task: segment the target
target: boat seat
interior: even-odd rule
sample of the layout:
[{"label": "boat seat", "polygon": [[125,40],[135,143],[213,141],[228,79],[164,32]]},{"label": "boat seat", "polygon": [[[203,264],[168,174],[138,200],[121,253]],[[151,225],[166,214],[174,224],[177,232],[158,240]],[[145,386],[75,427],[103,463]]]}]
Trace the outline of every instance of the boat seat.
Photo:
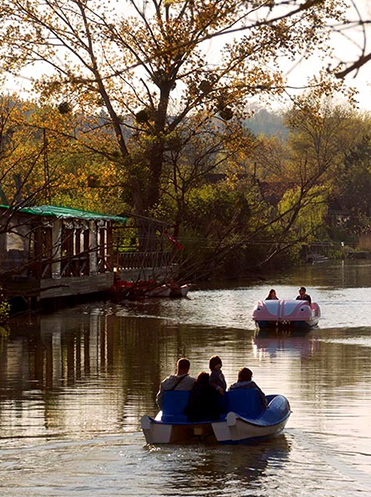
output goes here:
[{"label": "boat seat", "polygon": [[179,391],[173,390],[171,391],[165,391],[163,398],[162,422],[175,423],[188,422],[187,416],[183,413],[189,401],[190,391]]},{"label": "boat seat", "polygon": [[[225,412],[234,412],[243,417],[250,418],[257,418],[265,409],[259,392],[254,389],[236,389],[227,392],[223,397],[223,401]],[[188,419],[184,412],[189,400],[190,391],[165,391],[163,399],[162,422],[171,423],[187,423]]]},{"label": "boat seat", "polygon": [[248,389],[244,389],[239,389],[231,390],[227,392],[227,402],[228,412],[234,412],[238,414],[243,417],[250,418],[255,418],[259,416],[265,409],[265,407],[261,397],[259,391],[253,388]]}]

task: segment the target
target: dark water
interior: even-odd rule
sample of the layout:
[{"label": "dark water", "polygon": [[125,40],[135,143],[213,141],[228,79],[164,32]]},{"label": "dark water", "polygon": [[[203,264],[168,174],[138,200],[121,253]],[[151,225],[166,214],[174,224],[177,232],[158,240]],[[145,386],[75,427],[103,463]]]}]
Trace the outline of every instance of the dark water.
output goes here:
[{"label": "dark water", "polygon": [[[368,262],[350,265],[318,265],[301,269],[283,277],[274,285],[280,297],[295,297],[298,284],[305,284],[313,299],[319,302],[323,315],[319,328],[301,336],[255,334],[250,316],[254,301],[267,293],[272,283],[192,292],[187,300],[148,300],[121,305],[100,302],[12,323],[10,336],[0,336],[0,496],[38,497],[43,496],[83,497],[128,495],[151,496],[366,496],[371,496],[371,266]],[[193,375],[207,368],[208,358],[215,353],[221,355],[227,383],[235,381],[238,367],[247,366],[253,369],[255,379],[266,393],[281,393],[289,398],[293,412],[283,435],[256,446],[178,446],[146,447],[139,423],[141,415],[156,413],[154,399],[160,380],[173,371],[176,358],[185,355],[191,359]]]}]

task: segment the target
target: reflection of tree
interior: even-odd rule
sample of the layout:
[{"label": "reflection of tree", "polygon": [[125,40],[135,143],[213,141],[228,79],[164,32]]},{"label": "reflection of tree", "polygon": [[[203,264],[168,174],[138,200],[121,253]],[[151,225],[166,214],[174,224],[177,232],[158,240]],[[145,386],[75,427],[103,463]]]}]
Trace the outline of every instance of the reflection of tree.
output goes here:
[{"label": "reflection of tree", "polygon": [[[112,431],[123,426],[137,430],[141,415],[156,412],[155,397],[160,381],[174,371],[177,358],[184,356],[190,357],[192,364],[192,374],[196,375],[201,369],[207,369],[209,356],[222,351],[226,374],[234,380],[240,365],[237,359],[246,348],[246,356],[250,345],[245,339],[245,334],[234,331],[192,328],[184,325],[172,324],[157,319],[137,317],[145,312],[155,315],[157,303],[130,303],[132,317],[120,317],[110,314],[110,309],[102,309],[100,314],[65,311],[57,314],[32,318],[28,323],[13,321],[10,339],[5,345],[0,361],[0,382],[3,398],[19,402],[17,409],[21,415],[42,407],[43,413],[33,431],[50,433],[64,428],[68,433],[76,431]],[[238,344],[237,348],[225,348],[225,343]],[[29,430],[26,423],[21,429]]]},{"label": "reflection of tree", "polygon": [[[274,389],[294,400],[299,396],[307,401],[334,402],[340,388],[347,388],[347,398],[355,400],[359,394],[357,388],[365,374],[370,375],[371,371],[368,351],[360,347],[348,346],[345,341],[327,342],[319,339],[321,335],[315,332],[304,337],[256,338],[259,352],[267,348],[267,341],[273,340],[277,347],[277,358],[262,354],[255,358],[246,330],[218,329],[177,324],[144,316],[147,303],[131,303],[126,308],[96,307],[92,310],[78,308],[19,322],[11,321],[11,335],[4,339],[0,357],[0,425],[4,436],[22,433],[28,436],[52,435],[60,432],[81,437],[100,432],[138,431],[140,415],[156,413],[155,397],[160,381],[174,370],[176,359],[186,355],[191,361],[191,374],[207,368],[208,358],[215,353],[223,358],[223,370],[229,384],[236,380],[238,368],[242,366],[251,367],[264,391],[271,393]],[[147,311],[154,317],[157,306],[164,304],[148,303]],[[210,460],[210,465],[218,465],[218,458]],[[310,352],[302,359],[302,350]],[[132,315],[119,316],[120,312]],[[338,335],[333,331],[332,340]]]},{"label": "reflection of tree", "polygon": [[[371,372],[371,365],[369,359],[369,347],[363,347],[350,342],[343,336],[342,331],[332,331],[330,338],[324,339],[318,341],[317,352],[313,357],[313,361],[310,369],[303,371],[301,388],[311,396],[318,398],[318,395],[322,395],[334,405],[338,402],[339,390],[346,389],[346,395],[348,399],[355,398],[359,395],[358,385],[363,382],[365,377],[370,376]],[[353,330],[354,337],[357,337],[356,330]]]}]

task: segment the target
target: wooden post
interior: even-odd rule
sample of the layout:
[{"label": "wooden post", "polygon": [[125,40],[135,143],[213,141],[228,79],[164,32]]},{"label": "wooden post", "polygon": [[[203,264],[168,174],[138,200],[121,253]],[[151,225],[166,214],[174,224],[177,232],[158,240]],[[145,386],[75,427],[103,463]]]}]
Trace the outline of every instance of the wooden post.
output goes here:
[{"label": "wooden post", "polygon": [[85,229],[83,232],[83,246],[84,260],[83,267],[84,267],[83,274],[88,276],[89,272],[90,257],[89,248],[89,229]]},{"label": "wooden post", "polygon": [[61,277],[61,267],[62,245],[62,220],[58,219],[54,221],[52,229],[52,278],[57,279]]},{"label": "wooden post", "polygon": [[95,221],[90,221],[89,226],[89,256],[90,254],[89,261],[89,275],[93,275],[97,274],[97,250],[98,246],[97,241],[97,226]]},{"label": "wooden post", "polygon": [[0,275],[2,272],[4,268],[5,271],[5,266],[3,269],[4,262],[6,258],[6,233],[1,233],[0,236]]},{"label": "wooden post", "polygon": [[43,247],[43,257],[46,259],[43,265],[43,277],[48,278],[52,277],[52,271],[53,251],[52,228],[46,227],[44,231],[44,237],[45,237],[44,241],[45,247]]},{"label": "wooden post", "polygon": [[100,228],[99,231],[99,256],[101,263],[101,267],[100,265],[99,271],[103,273],[105,272],[106,258],[106,232],[105,228]]},{"label": "wooden post", "polygon": [[36,277],[40,279],[42,275],[42,227],[38,226],[37,226],[35,230],[35,273]]},{"label": "wooden post", "polygon": [[80,276],[81,270],[81,235],[82,231],[80,228],[76,228],[78,229],[75,229],[75,240],[74,261],[74,272],[75,276]]},{"label": "wooden post", "polygon": [[108,222],[107,225],[107,264],[110,271],[113,271],[114,262],[113,255],[113,237],[112,226],[112,222]]}]

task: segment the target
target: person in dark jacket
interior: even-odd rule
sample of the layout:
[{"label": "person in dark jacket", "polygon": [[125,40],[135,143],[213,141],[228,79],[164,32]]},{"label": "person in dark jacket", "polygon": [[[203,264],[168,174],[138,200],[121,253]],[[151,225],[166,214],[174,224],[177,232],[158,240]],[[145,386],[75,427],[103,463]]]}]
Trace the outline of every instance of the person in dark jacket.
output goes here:
[{"label": "person in dark jacket", "polygon": [[212,387],[209,382],[210,377],[207,372],[202,371],[198,375],[194,385],[190,393],[190,396],[188,404],[184,412],[187,416],[188,420],[192,422],[201,421],[215,420],[219,418],[222,411],[218,401],[218,394],[215,388]]},{"label": "person in dark jacket", "polygon": [[267,403],[265,395],[258,385],[252,380],[253,372],[248,368],[244,367],[239,369],[238,376],[238,381],[230,386],[229,390],[242,389],[254,389],[258,391],[262,400],[264,407]]},{"label": "person in dark jacket", "polygon": [[224,395],[227,388],[227,386],[224,375],[221,370],[222,366],[222,362],[219,356],[215,355],[210,358],[209,363],[209,367],[211,372],[210,375],[210,382],[211,386],[217,390],[220,395]]},{"label": "person in dark jacket", "polygon": [[296,298],[296,300],[302,300],[307,301],[310,305],[311,303],[311,297],[306,292],[306,288],[304,287],[300,287],[299,292],[299,294]]}]

